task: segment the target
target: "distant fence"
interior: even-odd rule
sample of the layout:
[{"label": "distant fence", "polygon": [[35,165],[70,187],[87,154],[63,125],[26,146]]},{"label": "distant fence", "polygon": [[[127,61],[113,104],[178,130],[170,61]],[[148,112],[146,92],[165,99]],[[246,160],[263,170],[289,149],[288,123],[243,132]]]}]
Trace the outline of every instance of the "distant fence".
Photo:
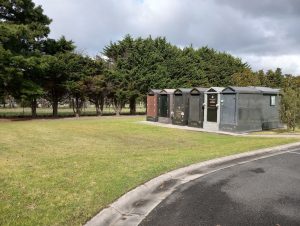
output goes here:
[{"label": "distant fence", "polygon": [[[17,107],[11,108],[5,107],[7,108],[0,107],[0,116],[1,118],[22,117],[30,117],[31,115],[31,108],[25,107],[27,108]],[[68,107],[59,107],[58,110],[58,117],[73,117],[74,115],[73,109]],[[37,108],[37,117],[52,117],[52,108]],[[82,108],[82,111],[81,116],[96,116],[96,111],[95,107],[88,107],[86,108]],[[103,110],[103,115],[115,115],[115,111],[114,111],[113,107],[105,107]],[[141,115],[145,114],[146,110],[144,106],[142,105],[137,105],[136,108],[136,113],[137,115]],[[122,110],[121,115],[129,115],[129,110],[130,112],[129,106],[126,105]]]}]

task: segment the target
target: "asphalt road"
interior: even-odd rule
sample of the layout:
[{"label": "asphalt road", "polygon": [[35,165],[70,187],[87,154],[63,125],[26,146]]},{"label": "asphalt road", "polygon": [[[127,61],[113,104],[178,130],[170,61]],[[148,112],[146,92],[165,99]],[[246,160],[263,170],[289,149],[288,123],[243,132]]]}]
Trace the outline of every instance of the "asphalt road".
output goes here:
[{"label": "asphalt road", "polygon": [[198,179],[183,185],[180,187],[163,201],[141,222],[140,226],[158,226],[215,225],[221,226],[230,225],[266,225],[287,226],[300,225],[300,150],[293,151],[235,166],[209,174]]}]

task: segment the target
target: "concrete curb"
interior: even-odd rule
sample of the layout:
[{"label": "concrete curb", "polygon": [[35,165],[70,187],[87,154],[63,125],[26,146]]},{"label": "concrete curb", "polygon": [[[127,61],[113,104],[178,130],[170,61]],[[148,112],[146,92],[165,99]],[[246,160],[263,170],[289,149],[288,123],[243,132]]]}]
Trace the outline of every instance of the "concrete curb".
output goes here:
[{"label": "concrete curb", "polygon": [[131,226],[138,225],[158,204],[175,190],[178,186],[213,172],[237,165],[283,153],[296,148],[300,148],[300,142],[288,144],[270,148],[261,149],[254,151],[219,158],[198,163],[169,172],[155,178],[139,186],[125,194],[98,214],[85,224],[87,226],[120,226],[118,225],[127,226]]},{"label": "concrete curb", "polygon": [[182,126],[170,124],[161,123],[157,122],[145,121],[140,121],[136,123],[146,124],[145,125],[157,126],[167,128],[179,129],[183,130],[201,132],[212,133],[217,134],[234,136],[251,137],[257,137],[276,138],[299,138],[300,140],[300,134],[277,134],[279,135],[273,134],[250,134],[245,132],[243,133],[237,133],[222,131],[218,131],[206,130],[202,128],[191,127],[187,126]]},{"label": "concrete curb", "polygon": [[246,134],[238,133],[234,133],[222,131],[218,131],[206,130],[202,128],[191,127],[187,126],[182,126],[170,124],[162,123],[158,122],[144,121],[140,121],[136,123],[146,124],[145,125],[157,126],[167,128],[171,128],[185,130],[192,131],[203,132],[219,134],[235,136],[239,136],[244,135]]}]

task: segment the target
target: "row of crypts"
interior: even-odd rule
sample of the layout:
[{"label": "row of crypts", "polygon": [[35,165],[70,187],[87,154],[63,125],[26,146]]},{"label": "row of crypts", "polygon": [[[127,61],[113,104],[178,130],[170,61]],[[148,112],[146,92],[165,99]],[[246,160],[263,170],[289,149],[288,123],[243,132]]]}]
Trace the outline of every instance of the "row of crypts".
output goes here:
[{"label": "row of crypts", "polygon": [[[254,118],[255,113],[251,115],[255,108],[257,112],[256,117],[260,114],[259,118],[268,118],[276,116],[275,119],[270,119],[272,122],[273,127],[279,127],[278,111],[277,100],[279,97],[279,89],[275,89],[267,87],[255,87],[251,86],[245,87],[238,87],[230,86],[228,87],[215,87],[205,88],[201,87],[191,88],[167,89],[160,90],[154,89],[149,90],[147,97],[147,120],[150,121],[164,123],[171,123],[177,125],[185,125],[213,130],[220,130],[220,125],[227,125],[228,129],[223,126],[223,130],[242,130],[246,131],[263,129],[265,122],[261,122],[262,125],[254,125],[253,121],[258,119]],[[244,107],[243,111],[239,110],[239,104],[245,100],[249,103],[246,108]],[[238,118],[244,118],[243,125],[239,122]],[[274,125],[274,120],[277,122]]]}]

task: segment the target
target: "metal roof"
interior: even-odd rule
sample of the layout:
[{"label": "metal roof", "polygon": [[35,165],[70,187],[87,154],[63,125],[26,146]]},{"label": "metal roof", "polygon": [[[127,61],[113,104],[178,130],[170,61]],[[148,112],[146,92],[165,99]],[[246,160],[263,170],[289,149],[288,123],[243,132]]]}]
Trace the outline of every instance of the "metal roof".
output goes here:
[{"label": "metal roof", "polygon": [[271,94],[278,94],[280,91],[280,89],[276,89],[268,87],[262,87],[250,86],[252,87],[262,92],[262,93]]},{"label": "metal roof", "polygon": [[[176,91],[180,91],[183,93],[188,93],[192,91],[193,89],[197,89],[200,92],[214,92],[214,91],[218,93],[223,91],[227,92],[226,89],[230,89],[234,92],[239,93],[254,93],[273,94],[278,94],[280,91],[280,89],[276,89],[267,87],[249,86],[245,87],[231,86],[229,86],[225,88],[223,87],[215,87],[205,88],[201,87],[189,88],[167,89],[160,90],[158,89],[150,89],[149,92],[157,93],[161,93],[172,94]],[[212,89],[213,91],[208,91]]]},{"label": "metal roof", "polygon": [[159,93],[162,93],[173,94],[175,90],[176,89],[164,89]]},{"label": "metal roof", "polygon": [[261,91],[253,87],[240,87],[234,86],[230,86],[226,88],[222,91],[222,93],[226,93],[228,92],[227,89],[229,89],[234,92],[237,93],[261,93]]},{"label": "metal roof", "polygon": [[161,90],[159,89],[150,89],[148,93],[149,95],[150,93],[157,94],[161,92]]},{"label": "metal roof", "polygon": [[196,87],[191,90],[195,89],[199,91],[200,92],[205,92],[209,89],[207,88],[200,87]]},{"label": "metal roof", "polygon": [[189,88],[179,88],[175,90],[175,92],[179,91],[183,93],[188,93],[193,89]]},{"label": "metal roof", "polygon": [[224,87],[211,87],[207,89],[206,92],[210,92],[208,91],[212,89],[214,90],[216,90],[214,91],[218,93],[223,91],[224,89]]}]

